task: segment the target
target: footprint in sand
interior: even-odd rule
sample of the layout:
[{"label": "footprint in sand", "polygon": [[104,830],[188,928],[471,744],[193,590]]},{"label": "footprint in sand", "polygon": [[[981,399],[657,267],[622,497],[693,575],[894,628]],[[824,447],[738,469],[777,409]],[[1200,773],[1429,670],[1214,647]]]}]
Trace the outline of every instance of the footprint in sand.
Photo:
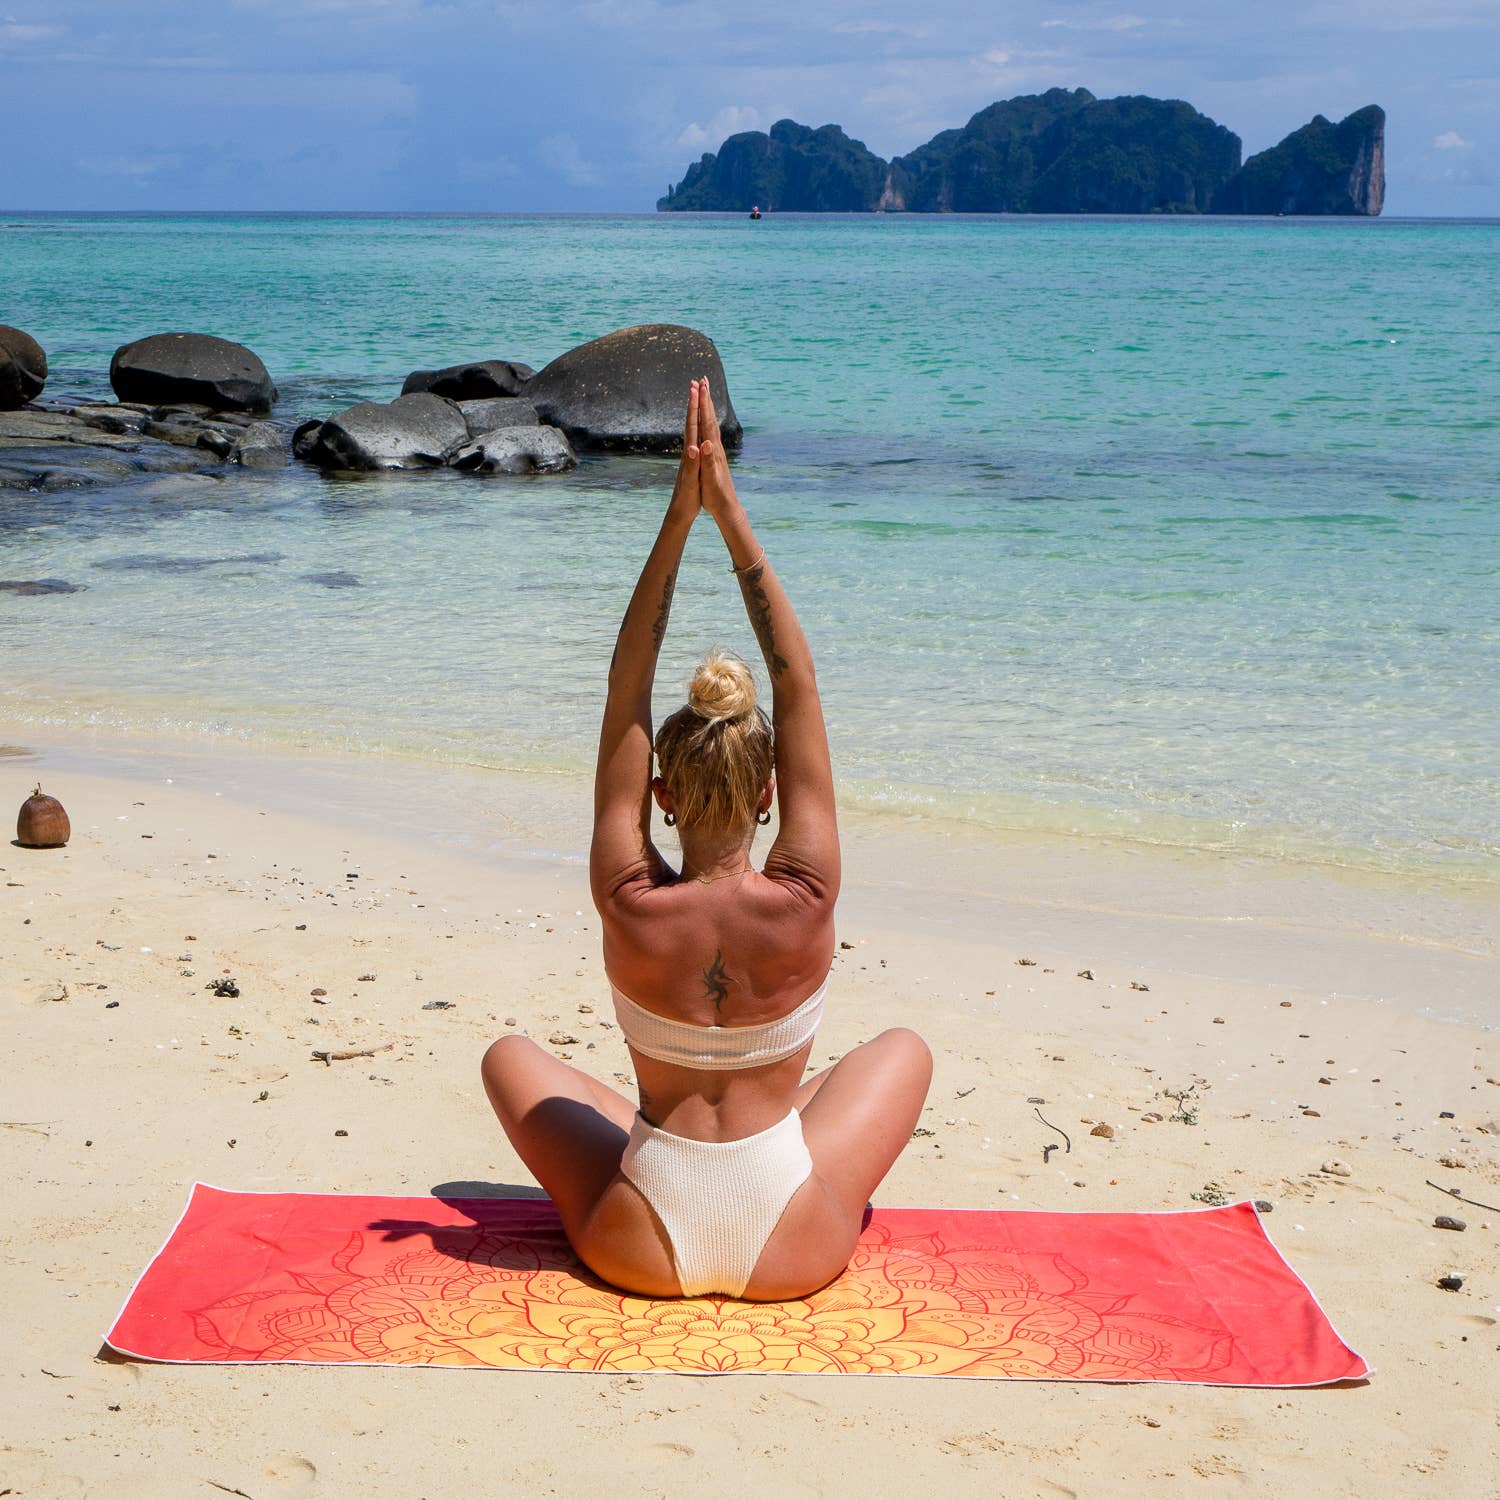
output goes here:
[{"label": "footprint in sand", "polygon": [[273,1486],[271,1493],[284,1495],[301,1493],[311,1488],[318,1474],[315,1465],[306,1459],[295,1455],[278,1455],[269,1462],[263,1471],[265,1479]]},{"label": "footprint in sand", "polygon": [[40,1500],[58,1500],[84,1494],[84,1482],[79,1476],[50,1473],[51,1462],[48,1454],[39,1449],[0,1445],[0,1467],[6,1486],[0,1493],[8,1494],[13,1492]]},{"label": "footprint in sand", "polygon": [[689,1446],[674,1442],[662,1442],[646,1445],[640,1450],[643,1456],[650,1457],[671,1457],[690,1458],[694,1456],[695,1450]]}]

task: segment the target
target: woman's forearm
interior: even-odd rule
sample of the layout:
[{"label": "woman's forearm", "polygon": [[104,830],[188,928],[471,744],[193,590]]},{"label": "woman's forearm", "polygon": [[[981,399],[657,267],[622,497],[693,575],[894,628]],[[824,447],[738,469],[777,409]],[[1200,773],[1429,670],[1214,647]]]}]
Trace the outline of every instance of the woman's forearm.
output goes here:
[{"label": "woman's forearm", "polygon": [[729,552],[741,590],[748,617],[759,644],[774,688],[782,692],[802,685],[813,686],[815,681],[811,652],[796,613],[742,507],[736,501],[722,508],[715,517]]},{"label": "woman's forearm", "polygon": [[665,634],[683,550],[698,507],[675,494],[644,566],[621,624],[609,672],[609,696],[649,699],[659,653]]}]

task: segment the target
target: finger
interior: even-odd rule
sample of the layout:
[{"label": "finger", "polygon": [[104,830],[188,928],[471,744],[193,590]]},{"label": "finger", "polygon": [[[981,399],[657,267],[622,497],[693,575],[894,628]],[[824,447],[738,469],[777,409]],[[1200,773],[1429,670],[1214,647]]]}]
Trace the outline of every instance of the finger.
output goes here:
[{"label": "finger", "polygon": [[700,423],[700,429],[705,437],[718,436],[718,428],[716,411],[708,379],[704,377],[701,383],[702,393]]},{"label": "finger", "polygon": [[685,437],[685,448],[692,453],[698,448],[700,436],[700,393],[698,384],[695,380],[690,386],[687,409]]}]

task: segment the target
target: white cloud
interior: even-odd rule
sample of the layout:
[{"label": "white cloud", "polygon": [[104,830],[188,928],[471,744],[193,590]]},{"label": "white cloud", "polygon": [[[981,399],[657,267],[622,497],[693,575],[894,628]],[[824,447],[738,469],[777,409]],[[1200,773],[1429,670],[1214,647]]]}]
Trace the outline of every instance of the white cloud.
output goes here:
[{"label": "white cloud", "polygon": [[1456,131],[1448,130],[1436,136],[1433,142],[1434,148],[1441,150],[1452,150],[1469,148],[1473,143],[1463,137]]},{"label": "white cloud", "polygon": [[1041,22],[1042,29],[1054,29],[1058,28],[1079,31],[1125,32],[1149,25],[1148,19],[1131,13],[1090,20],[1073,20],[1060,18],[1048,19]]},{"label": "white cloud", "polygon": [[595,187],[603,185],[604,179],[600,169],[584,157],[575,138],[569,133],[558,133],[544,138],[539,142],[538,155],[544,165],[559,173],[568,185],[576,187]]},{"label": "white cloud", "polygon": [[151,178],[161,172],[174,169],[182,165],[182,157],[175,155],[155,155],[135,156],[117,155],[105,157],[91,157],[80,160],[77,165],[85,172],[99,176],[140,180]]},{"label": "white cloud", "polygon": [[993,49],[982,54],[978,60],[982,63],[998,69],[1006,68],[1011,60],[1011,54],[1005,50]]},{"label": "white cloud", "polygon": [[721,108],[705,126],[693,121],[681,131],[674,143],[676,147],[691,150],[715,150],[729,136],[745,131],[757,129],[760,125],[760,112],[751,106],[732,105]]},{"label": "white cloud", "polygon": [[23,43],[49,40],[62,34],[63,27],[56,25],[20,22],[11,17],[6,17],[0,24],[0,45],[7,43]]}]

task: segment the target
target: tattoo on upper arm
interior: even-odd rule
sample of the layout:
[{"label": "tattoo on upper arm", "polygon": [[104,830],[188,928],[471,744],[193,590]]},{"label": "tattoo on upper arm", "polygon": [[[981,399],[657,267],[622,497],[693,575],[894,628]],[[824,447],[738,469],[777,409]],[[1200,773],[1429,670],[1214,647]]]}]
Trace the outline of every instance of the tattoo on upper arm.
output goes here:
[{"label": "tattoo on upper arm", "polygon": [[723,1002],[727,999],[729,979],[723,965],[721,950],[717,950],[712,964],[702,972],[708,997],[714,1005],[716,1014],[720,1014]]},{"label": "tattoo on upper arm", "polygon": [[770,601],[762,583],[764,564],[754,567],[740,577],[741,588],[750,622],[762,651],[769,673],[774,681],[789,667],[787,661],[776,652],[771,617]]},{"label": "tattoo on upper arm", "polygon": [[668,573],[664,581],[658,612],[652,627],[653,644],[656,650],[660,650],[665,635],[675,587],[676,570]]}]

